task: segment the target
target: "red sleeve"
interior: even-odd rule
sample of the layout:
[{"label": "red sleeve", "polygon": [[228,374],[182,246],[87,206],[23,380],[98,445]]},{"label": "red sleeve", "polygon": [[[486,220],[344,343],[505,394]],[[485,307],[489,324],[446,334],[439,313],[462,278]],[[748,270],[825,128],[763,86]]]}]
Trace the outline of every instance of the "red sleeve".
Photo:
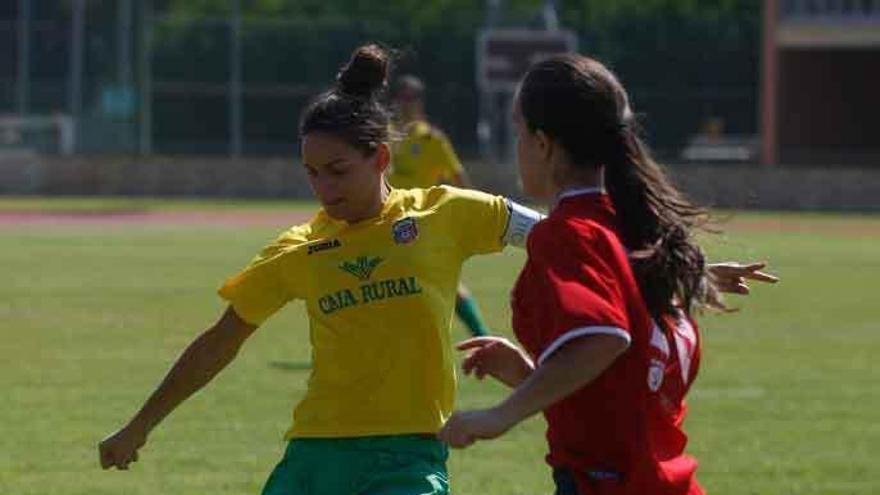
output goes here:
[{"label": "red sleeve", "polygon": [[625,283],[624,271],[629,267],[625,252],[613,233],[591,223],[575,224],[560,222],[548,223],[529,237],[529,256],[541,280],[537,287],[541,291],[542,309],[546,315],[546,324],[541,326],[543,349],[538,358],[538,362],[543,361],[565,343],[582,336],[600,334],[616,335],[631,342],[626,303],[621,283]]}]

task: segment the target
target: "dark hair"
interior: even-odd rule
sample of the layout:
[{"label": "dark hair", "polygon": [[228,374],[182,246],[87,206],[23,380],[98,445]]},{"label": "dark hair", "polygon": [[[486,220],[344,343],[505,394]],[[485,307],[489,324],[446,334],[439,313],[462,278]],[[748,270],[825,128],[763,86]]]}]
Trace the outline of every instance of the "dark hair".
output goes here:
[{"label": "dark hair", "polygon": [[422,80],[416,76],[410,74],[406,74],[398,77],[395,81],[392,88],[392,96],[396,97],[403,93],[408,93],[414,95],[418,98],[422,97],[425,90],[425,86]]},{"label": "dark hair", "polygon": [[325,132],[335,135],[366,154],[374,152],[380,143],[389,141],[389,113],[380,99],[386,88],[391,56],[388,51],[376,44],[369,44],[356,49],[348,62],[337,74],[335,86],[312,100],[303,112],[300,122],[300,133],[301,137],[313,132]]},{"label": "dark hair", "polygon": [[653,159],[646,145],[642,142],[626,92],[613,73],[597,61],[580,55],[569,54],[552,57],[532,66],[524,78],[519,91],[519,106],[526,125],[533,132],[540,130],[560,144],[575,167],[604,168],[606,187],[617,212],[618,228],[624,245],[631,253],[630,262],[649,311],[654,317],[674,313],[677,306],[691,312],[695,307],[718,302],[718,296],[707,275],[704,254],[691,237],[694,228],[703,227],[709,219],[706,210],[688,201],[671,182],[663,170]]}]

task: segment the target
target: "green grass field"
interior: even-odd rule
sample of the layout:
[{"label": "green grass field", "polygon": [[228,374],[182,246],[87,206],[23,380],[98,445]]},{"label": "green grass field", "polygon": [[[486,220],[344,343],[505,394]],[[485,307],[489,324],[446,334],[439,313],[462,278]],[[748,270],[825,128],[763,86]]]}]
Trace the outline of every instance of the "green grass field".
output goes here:
[{"label": "green grass field", "polygon": [[[255,494],[280,457],[292,407],[304,390],[309,352],[304,311],[298,306],[289,307],[258,331],[237,361],[203,392],[179,409],[157,430],[130,472],[102,472],[97,464],[96,443],[135,411],[188,341],[220,315],[223,305],[213,292],[223,279],[239,268],[282,227],[161,224],[80,224],[0,225],[3,282],[0,286],[0,389],[6,400],[0,411],[0,494]],[[876,284],[880,274],[880,216],[735,214],[727,234],[706,241],[713,258],[768,259],[784,282],[776,287],[758,287],[750,298],[736,301],[740,314],[702,317],[705,345],[703,370],[691,397],[690,450],[701,460],[700,479],[713,494],[880,494],[880,370],[875,361],[880,349]],[[450,463],[455,494],[552,494],[548,470],[544,465],[543,419],[533,419],[498,441],[453,453]],[[508,291],[525,256],[512,249],[504,254],[475,259],[466,266],[465,280],[479,299],[491,326],[509,335]],[[463,380],[459,404],[465,407],[492,404],[505,394],[499,385]],[[57,209],[130,208],[125,201],[47,203],[5,199],[0,209],[42,208]],[[277,209],[285,206],[174,202],[174,208],[232,207]],[[140,208],[170,208],[158,202],[137,202]],[[456,323],[455,335],[465,337]]]}]

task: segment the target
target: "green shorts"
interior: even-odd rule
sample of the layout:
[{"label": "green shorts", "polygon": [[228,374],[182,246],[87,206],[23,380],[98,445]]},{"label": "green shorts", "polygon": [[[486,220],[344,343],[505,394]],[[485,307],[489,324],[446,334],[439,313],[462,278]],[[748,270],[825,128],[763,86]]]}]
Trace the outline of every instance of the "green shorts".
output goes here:
[{"label": "green shorts", "polygon": [[329,439],[295,439],[290,441],[283,458],[270,476],[263,490],[262,495],[448,495],[448,477],[445,464],[448,456],[447,447],[432,436],[418,435],[395,435],[388,436]]}]

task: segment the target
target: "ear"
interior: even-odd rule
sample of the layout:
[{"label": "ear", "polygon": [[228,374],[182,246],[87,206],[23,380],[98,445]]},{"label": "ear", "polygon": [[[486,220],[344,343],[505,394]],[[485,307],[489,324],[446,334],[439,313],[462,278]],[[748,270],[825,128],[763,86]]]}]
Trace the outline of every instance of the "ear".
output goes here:
[{"label": "ear", "polygon": [[535,138],[538,151],[543,161],[550,163],[554,153],[554,141],[542,130],[537,130],[535,133]]},{"label": "ear", "polygon": [[376,149],[375,156],[375,165],[379,173],[385,173],[389,166],[391,162],[391,151],[389,145],[386,143],[380,143]]}]

